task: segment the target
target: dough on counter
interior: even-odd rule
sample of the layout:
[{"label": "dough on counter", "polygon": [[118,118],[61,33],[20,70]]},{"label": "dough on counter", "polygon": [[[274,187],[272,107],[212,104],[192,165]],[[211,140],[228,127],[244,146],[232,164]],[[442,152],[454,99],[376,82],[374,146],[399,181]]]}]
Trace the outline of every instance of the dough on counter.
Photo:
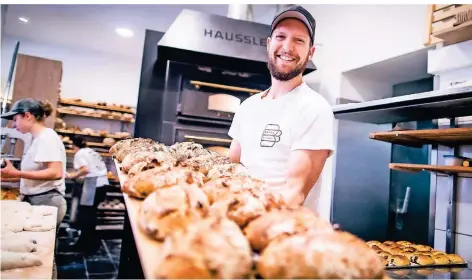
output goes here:
[{"label": "dough on counter", "polygon": [[36,205],[38,206],[33,206],[32,208],[31,215],[48,216],[52,215],[57,212],[56,207],[52,206]]},{"label": "dough on counter", "polygon": [[22,237],[14,236],[9,236],[9,237],[1,239],[1,251],[16,252],[22,252],[26,253],[35,252],[37,251],[37,241],[34,239],[17,239]]},{"label": "dough on counter", "polygon": [[51,216],[33,215],[32,215],[27,217],[25,221],[23,226],[25,231],[29,231],[40,232],[53,230],[56,226],[56,217]]},{"label": "dough on counter", "polygon": [[1,271],[19,268],[23,268],[42,265],[42,261],[39,257],[35,255],[30,253],[12,252],[4,251],[2,250],[0,254],[1,264]]}]

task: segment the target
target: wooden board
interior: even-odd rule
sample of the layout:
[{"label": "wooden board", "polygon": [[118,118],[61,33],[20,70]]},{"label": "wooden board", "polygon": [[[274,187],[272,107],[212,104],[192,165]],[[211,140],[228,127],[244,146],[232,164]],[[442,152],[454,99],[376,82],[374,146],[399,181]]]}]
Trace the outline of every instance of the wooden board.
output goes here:
[{"label": "wooden board", "polygon": [[[153,273],[155,266],[155,262],[158,257],[159,253],[162,243],[152,239],[145,234],[139,229],[138,222],[138,213],[142,203],[142,200],[136,199],[128,196],[127,194],[123,193],[125,203],[135,242],[136,246],[139,256],[144,275],[146,279],[154,279]],[[120,164],[115,160],[116,168],[118,175],[121,186],[128,179],[127,175],[121,172]]]},{"label": "wooden board", "polygon": [[436,166],[432,165],[412,164],[411,164],[389,163],[389,169],[408,172],[415,172],[426,171],[433,172],[450,174],[453,173],[472,173],[472,167],[454,166]]},{"label": "wooden board", "polygon": [[118,118],[110,116],[106,117],[106,116],[93,115],[89,115],[81,113],[77,113],[58,108],[57,111],[58,114],[70,115],[75,116],[86,117],[93,118],[110,120],[114,120],[124,122],[128,122],[133,123],[136,121],[133,119],[129,120],[125,120]]},{"label": "wooden board", "polygon": [[392,131],[371,133],[370,136],[371,139],[414,147],[421,147],[426,144],[441,144],[445,145],[468,144],[472,144],[472,128],[448,128],[446,129],[438,129],[416,130]]},{"label": "wooden board", "polygon": [[439,31],[432,34],[433,36],[442,40],[443,40],[444,46],[446,46],[462,42],[467,41],[472,39],[472,20],[469,21],[464,23],[458,26],[456,26]]},{"label": "wooden board", "polygon": [[112,106],[103,106],[88,102],[80,101],[75,101],[63,99],[61,99],[59,104],[65,105],[83,107],[85,108],[98,109],[126,113],[133,114],[135,113],[133,109],[129,109]]},{"label": "wooden board", "polygon": [[83,135],[96,137],[109,138],[121,139],[125,137],[123,137],[111,134],[103,135],[96,133],[91,134],[87,133],[72,131],[61,129],[56,129],[55,131],[59,133],[66,134],[79,135]]},{"label": "wooden board", "polygon": [[[33,238],[37,240],[38,244],[38,251],[32,254],[39,256],[43,263],[41,266],[31,267],[26,268],[1,271],[0,278],[3,279],[52,279],[53,264],[56,235],[56,227],[55,229],[45,232],[34,232],[24,231],[16,234],[22,238]],[[57,207],[54,216],[55,218],[57,215]]]}]

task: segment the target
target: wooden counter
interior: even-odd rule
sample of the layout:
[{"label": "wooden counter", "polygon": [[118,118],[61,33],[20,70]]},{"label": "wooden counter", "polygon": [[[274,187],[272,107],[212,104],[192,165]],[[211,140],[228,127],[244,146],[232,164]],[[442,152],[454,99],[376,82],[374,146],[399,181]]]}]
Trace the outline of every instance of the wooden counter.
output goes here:
[{"label": "wooden counter", "polygon": [[[37,252],[32,253],[37,256],[41,259],[43,264],[40,266],[31,267],[16,269],[1,271],[0,278],[3,279],[52,279],[53,264],[56,235],[56,227],[53,230],[42,232],[23,231],[15,234],[20,238],[25,239],[33,238],[37,240],[38,244],[38,248]],[[53,208],[55,209],[54,220],[56,220],[57,214],[57,208]]]},{"label": "wooden counter", "polygon": [[[153,276],[153,272],[155,265],[156,259],[158,258],[159,250],[162,245],[162,243],[152,239],[145,234],[139,229],[138,224],[138,214],[142,201],[128,196],[127,194],[123,193],[125,203],[129,221],[131,227],[134,240],[141,264],[142,270],[145,278],[150,279],[156,278]],[[127,180],[128,176],[120,171],[120,165],[115,159],[116,168],[118,175],[121,186]],[[132,267],[127,268],[130,269],[137,269]]]}]

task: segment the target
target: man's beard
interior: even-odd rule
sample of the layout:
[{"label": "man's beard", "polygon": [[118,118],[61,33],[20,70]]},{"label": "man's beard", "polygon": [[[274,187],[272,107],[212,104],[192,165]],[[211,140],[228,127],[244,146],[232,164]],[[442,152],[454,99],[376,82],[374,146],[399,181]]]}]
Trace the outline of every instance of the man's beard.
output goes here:
[{"label": "man's beard", "polygon": [[268,67],[269,70],[271,74],[276,80],[283,81],[288,81],[294,78],[300,74],[306,69],[306,65],[308,64],[308,54],[307,56],[302,64],[297,64],[296,67],[291,70],[287,72],[283,72],[279,70],[277,65],[272,56],[269,56]]}]

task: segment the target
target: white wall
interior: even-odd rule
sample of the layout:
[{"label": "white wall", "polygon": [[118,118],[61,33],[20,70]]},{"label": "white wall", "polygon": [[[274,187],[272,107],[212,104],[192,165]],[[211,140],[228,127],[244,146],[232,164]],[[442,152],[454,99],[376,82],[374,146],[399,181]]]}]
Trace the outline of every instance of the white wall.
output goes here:
[{"label": "white wall", "polygon": [[[341,96],[342,72],[423,48],[427,5],[304,5],[305,8],[311,12],[317,22],[315,42],[322,45],[315,53],[313,60],[320,71],[309,75],[304,79],[309,83],[318,83],[320,92],[333,106],[337,98]],[[334,167],[336,156],[327,161],[323,176],[321,196],[321,213],[323,217],[329,218],[331,210],[332,189],[334,181],[335,172]]]},{"label": "white wall", "polygon": [[139,87],[141,60],[142,59],[115,55],[97,51],[90,51],[84,49],[45,43],[17,37],[9,35],[5,35],[1,50],[1,73],[2,89],[4,89],[13,52],[14,45],[17,40],[20,41],[19,53],[62,61],[63,65],[62,91],[60,96],[68,98],[79,98],[89,101],[105,101],[113,103],[136,106]]}]

